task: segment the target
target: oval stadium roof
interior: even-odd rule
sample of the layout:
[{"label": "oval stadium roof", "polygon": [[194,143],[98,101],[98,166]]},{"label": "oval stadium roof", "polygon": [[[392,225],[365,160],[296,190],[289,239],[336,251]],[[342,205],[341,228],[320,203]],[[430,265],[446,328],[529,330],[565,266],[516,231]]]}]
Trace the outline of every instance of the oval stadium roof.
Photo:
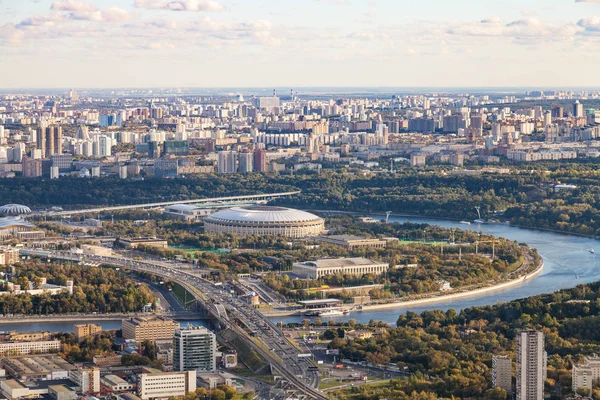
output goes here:
[{"label": "oval stadium roof", "polygon": [[289,208],[268,206],[246,206],[242,207],[235,207],[219,211],[209,216],[211,220],[250,222],[268,222],[272,223],[283,222],[298,222],[317,221],[322,219],[313,214],[303,211]]},{"label": "oval stadium roof", "polygon": [[32,212],[30,208],[26,206],[18,204],[6,204],[8,205],[0,206],[0,215],[19,215],[28,214]]}]

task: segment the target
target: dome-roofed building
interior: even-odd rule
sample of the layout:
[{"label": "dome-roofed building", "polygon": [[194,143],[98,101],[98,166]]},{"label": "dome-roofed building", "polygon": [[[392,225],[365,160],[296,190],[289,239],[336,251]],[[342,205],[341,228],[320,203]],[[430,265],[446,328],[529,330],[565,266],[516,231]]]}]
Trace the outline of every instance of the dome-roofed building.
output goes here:
[{"label": "dome-roofed building", "polygon": [[8,205],[0,206],[0,217],[3,216],[16,216],[20,215],[29,214],[32,212],[30,208],[26,206],[18,204],[6,204]]},{"label": "dome-roofed building", "polygon": [[280,235],[295,238],[320,235],[324,230],[324,220],[316,215],[306,212],[289,208],[269,206],[245,206],[241,207],[235,207],[219,211],[205,218],[204,223],[205,231],[212,233],[230,233],[240,235]]}]

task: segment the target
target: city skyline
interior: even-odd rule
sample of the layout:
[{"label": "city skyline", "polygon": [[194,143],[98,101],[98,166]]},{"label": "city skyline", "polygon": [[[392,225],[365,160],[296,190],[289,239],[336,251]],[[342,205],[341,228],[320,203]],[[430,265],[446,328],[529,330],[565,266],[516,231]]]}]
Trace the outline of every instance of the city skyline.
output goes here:
[{"label": "city skyline", "polygon": [[[491,87],[571,87],[600,86],[593,78],[600,47],[600,2],[564,0],[550,2],[537,0],[520,1],[512,0],[481,2],[465,0],[458,4],[432,0],[414,3],[409,1],[312,0],[301,4],[278,0],[260,0],[244,2],[229,0],[43,0],[15,2],[4,0],[0,5],[0,48],[5,56],[0,88],[20,88],[207,87]],[[577,73],[568,72],[576,66]]]}]

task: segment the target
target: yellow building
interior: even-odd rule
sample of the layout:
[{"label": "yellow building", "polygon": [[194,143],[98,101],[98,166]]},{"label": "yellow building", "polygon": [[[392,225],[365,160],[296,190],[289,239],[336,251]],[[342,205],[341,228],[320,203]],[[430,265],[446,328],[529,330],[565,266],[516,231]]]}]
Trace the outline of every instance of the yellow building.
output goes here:
[{"label": "yellow building", "polygon": [[85,337],[94,335],[101,332],[103,328],[99,325],[91,324],[79,324],[74,326],[74,331],[75,339],[79,342],[83,341]]},{"label": "yellow building", "polygon": [[122,334],[124,339],[132,339],[138,342],[142,342],[146,340],[169,339],[172,339],[177,328],[179,328],[179,324],[173,320],[161,317],[137,317],[127,320],[122,320]]}]

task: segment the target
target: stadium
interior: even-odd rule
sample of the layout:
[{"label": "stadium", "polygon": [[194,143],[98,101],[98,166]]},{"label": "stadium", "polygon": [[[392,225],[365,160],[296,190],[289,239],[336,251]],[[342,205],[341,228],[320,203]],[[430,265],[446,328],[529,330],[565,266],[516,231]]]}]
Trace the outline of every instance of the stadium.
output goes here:
[{"label": "stadium", "polygon": [[245,206],[243,207],[235,207],[219,211],[204,219],[205,231],[211,233],[228,233],[240,235],[280,235],[292,238],[297,238],[320,235],[324,230],[324,219],[307,212],[283,207],[263,206]]}]

